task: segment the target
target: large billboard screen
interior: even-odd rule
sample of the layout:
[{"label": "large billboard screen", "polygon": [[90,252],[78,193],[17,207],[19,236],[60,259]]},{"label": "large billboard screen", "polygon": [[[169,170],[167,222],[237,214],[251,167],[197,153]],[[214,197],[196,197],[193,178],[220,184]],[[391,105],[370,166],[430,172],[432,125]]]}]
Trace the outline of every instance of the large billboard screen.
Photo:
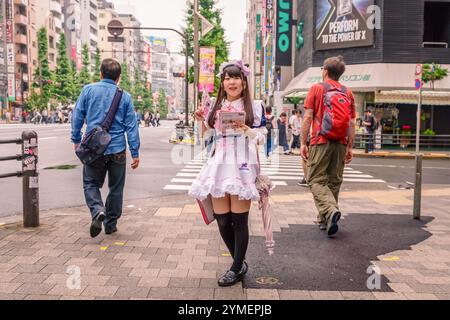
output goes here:
[{"label": "large billboard screen", "polygon": [[368,11],[369,7],[374,5],[374,0],[316,0],[316,17],[315,26],[316,30],[315,49],[322,50],[369,46],[373,45],[374,41],[374,32],[372,28],[369,28],[367,22],[370,17]]}]

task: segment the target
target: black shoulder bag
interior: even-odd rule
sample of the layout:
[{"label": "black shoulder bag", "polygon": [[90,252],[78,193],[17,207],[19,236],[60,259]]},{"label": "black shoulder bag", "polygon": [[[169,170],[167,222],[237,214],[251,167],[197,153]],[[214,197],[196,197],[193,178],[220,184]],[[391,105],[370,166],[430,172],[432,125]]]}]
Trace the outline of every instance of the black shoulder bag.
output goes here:
[{"label": "black shoulder bag", "polygon": [[119,88],[117,89],[110,108],[104,120],[100,126],[96,126],[89,132],[85,135],[81,143],[77,149],[76,154],[80,160],[83,164],[88,165],[94,162],[104,155],[104,153],[108,147],[111,142],[111,137],[108,131],[112,124],[120,104],[121,99],[123,94],[123,90]]}]

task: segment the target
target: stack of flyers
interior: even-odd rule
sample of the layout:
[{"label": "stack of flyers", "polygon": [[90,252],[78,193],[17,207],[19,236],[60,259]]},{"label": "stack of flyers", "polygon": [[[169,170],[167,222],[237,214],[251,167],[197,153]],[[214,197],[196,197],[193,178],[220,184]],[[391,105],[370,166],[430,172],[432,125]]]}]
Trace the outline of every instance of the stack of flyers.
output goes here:
[{"label": "stack of flyers", "polygon": [[222,133],[222,135],[227,136],[239,135],[243,132],[239,132],[239,130],[235,130],[235,125],[239,123],[241,124],[245,124],[246,114],[243,110],[242,112],[220,112],[219,117],[220,124],[220,128]]}]

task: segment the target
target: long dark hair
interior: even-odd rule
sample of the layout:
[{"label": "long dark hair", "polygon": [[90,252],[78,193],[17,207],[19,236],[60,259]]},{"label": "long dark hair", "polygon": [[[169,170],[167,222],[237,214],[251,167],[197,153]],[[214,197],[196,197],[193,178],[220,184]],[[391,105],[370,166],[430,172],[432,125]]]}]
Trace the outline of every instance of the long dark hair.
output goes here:
[{"label": "long dark hair", "polygon": [[221,77],[220,86],[215,104],[212,110],[209,115],[208,120],[208,125],[212,128],[214,128],[216,117],[216,112],[220,109],[223,102],[226,97],[226,92],[223,85],[225,78],[227,75],[232,78],[238,78],[242,79],[244,88],[242,95],[244,102],[244,109],[246,113],[246,125],[250,127],[253,126],[254,120],[253,107],[250,95],[250,91],[247,78],[243,74],[240,68],[234,65],[225,68]]}]

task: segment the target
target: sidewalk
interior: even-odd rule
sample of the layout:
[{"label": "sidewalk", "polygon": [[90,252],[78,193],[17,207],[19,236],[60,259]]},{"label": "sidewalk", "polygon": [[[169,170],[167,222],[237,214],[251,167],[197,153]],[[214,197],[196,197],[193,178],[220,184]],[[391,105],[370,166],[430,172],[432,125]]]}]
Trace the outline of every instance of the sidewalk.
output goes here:
[{"label": "sidewalk", "polygon": [[[409,151],[388,151],[384,150],[380,151],[376,151],[373,153],[365,153],[365,151],[361,149],[354,149],[354,153],[355,157],[366,158],[387,158],[410,159],[415,159],[415,152]],[[424,159],[444,159],[442,160],[450,159],[450,151],[446,152],[442,151],[443,152],[427,151],[420,151],[424,154]]]},{"label": "sidewalk", "polygon": [[[274,194],[272,198],[276,253],[271,258],[265,252],[261,218],[253,206],[251,218],[251,236],[248,260],[251,267],[244,286],[240,284],[232,288],[218,288],[216,278],[226,271],[231,262],[214,224],[208,227],[204,224],[194,201],[185,195],[126,202],[118,234],[111,236],[100,235],[96,240],[89,237],[89,215],[85,207],[69,208],[41,212],[41,227],[34,230],[20,228],[21,216],[0,221],[0,299],[187,299],[191,300],[214,299],[226,300],[239,299],[308,299],[450,299],[450,186],[438,189],[425,189],[423,193],[423,222],[412,221],[412,206],[413,190],[399,191],[342,192],[341,209],[344,213],[340,232],[335,239],[328,239],[313,223],[316,213],[309,190],[300,188],[289,194]],[[382,289],[372,291],[364,287],[369,275],[364,272],[370,265],[379,266],[383,280]],[[68,289],[77,282],[76,271],[81,271],[81,286],[77,289]],[[276,263],[290,263],[280,266]]]}]

